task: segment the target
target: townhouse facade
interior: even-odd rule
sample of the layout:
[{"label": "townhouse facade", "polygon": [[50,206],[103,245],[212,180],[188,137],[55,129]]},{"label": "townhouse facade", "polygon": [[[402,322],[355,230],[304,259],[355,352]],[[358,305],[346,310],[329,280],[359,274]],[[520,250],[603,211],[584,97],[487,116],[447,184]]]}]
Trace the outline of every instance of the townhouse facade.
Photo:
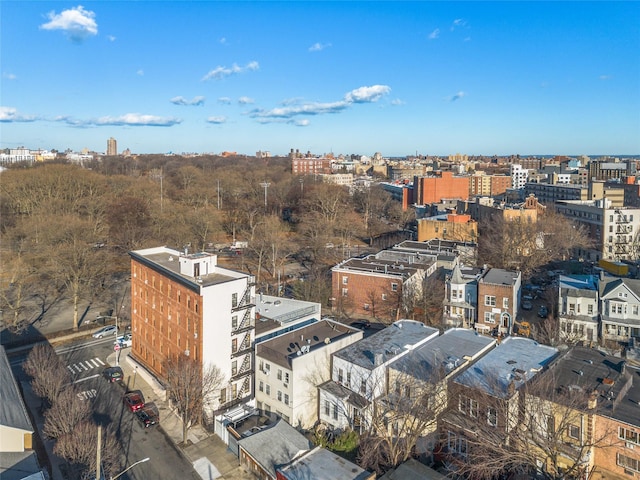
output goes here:
[{"label": "townhouse facade", "polygon": [[623,342],[627,343],[633,338],[640,341],[640,280],[625,278],[607,277],[603,275],[599,283],[599,307],[602,339],[606,341]]},{"label": "townhouse facade", "polygon": [[560,339],[567,344],[591,344],[598,341],[599,329],[598,277],[592,275],[574,275],[568,276],[560,275],[558,279],[558,315],[560,334]]},{"label": "townhouse facade", "polygon": [[183,355],[191,357],[205,368],[213,365],[219,367],[226,381],[208,402],[212,411],[224,410],[253,397],[253,346],[255,323],[255,281],[253,276],[217,266],[217,255],[203,252],[195,253],[182,252],[165,247],[157,247],[131,252],[131,296],[132,356],[158,378],[163,379],[163,363],[168,359]]},{"label": "townhouse facade", "polygon": [[513,327],[519,307],[521,291],[521,272],[492,268],[485,272],[478,281],[478,293],[477,318],[474,328],[481,333],[488,334],[493,331],[499,334],[512,335]]},{"label": "townhouse facade", "polygon": [[290,424],[302,428],[311,428],[317,420],[317,386],[331,378],[331,354],[363,338],[363,331],[329,320],[322,320],[309,325],[258,343],[255,350],[255,360],[257,367],[255,378],[256,386],[255,399],[257,408],[267,414],[274,412]]},{"label": "townhouse facade", "polygon": [[445,297],[443,301],[443,324],[447,327],[457,327],[472,328],[476,322],[477,318],[476,314],[478,302],[478,281],[483,272],[479,268],[456,265],[445,280]]},{"label": "townhouse facade", "polygon": [[387,366],[410,351],[438,336],[438,330],[413,320],[398,320],[386,328],[372,335],[334,353],[332,357],[331,379],[319,386],[318,420],[323,424],[333,429],[351,428],[357,431],[367,425],[368,409],[372,401],[386,392],[387,384]]}]

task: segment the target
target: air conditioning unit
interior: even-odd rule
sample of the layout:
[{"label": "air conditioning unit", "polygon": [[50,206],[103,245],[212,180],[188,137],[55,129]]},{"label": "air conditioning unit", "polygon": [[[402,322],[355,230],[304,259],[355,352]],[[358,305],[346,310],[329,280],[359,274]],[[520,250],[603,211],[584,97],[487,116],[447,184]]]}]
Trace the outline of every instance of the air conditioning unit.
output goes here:
[{"label": "air conditioning unit", "polygon": [[634,449],[635,447],[636,446],[632,443],[628,442],[626,442],[625,447],[629,449]]}]

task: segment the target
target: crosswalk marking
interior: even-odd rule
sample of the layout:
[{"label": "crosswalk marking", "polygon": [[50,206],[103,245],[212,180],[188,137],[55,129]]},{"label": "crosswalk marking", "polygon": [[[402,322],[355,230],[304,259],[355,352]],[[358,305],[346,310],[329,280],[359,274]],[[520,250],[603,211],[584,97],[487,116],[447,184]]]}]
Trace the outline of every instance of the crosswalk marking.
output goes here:
[{"label": "crosswalk marking", "polygon": [[67,368],[73,375],[81,373],[86,372],[95,368],[100,368],[106,365],[100,358],[96,357],[91,359],[80,361],[73,364],[67,365]]}]

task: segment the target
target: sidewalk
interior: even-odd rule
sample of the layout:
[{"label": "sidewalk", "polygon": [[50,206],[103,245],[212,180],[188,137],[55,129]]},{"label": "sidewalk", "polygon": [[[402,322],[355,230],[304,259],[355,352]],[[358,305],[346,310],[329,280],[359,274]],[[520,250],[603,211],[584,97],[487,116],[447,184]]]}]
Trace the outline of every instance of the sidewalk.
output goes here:
[{"label": "sidewalk", "polygon": [[[181,420],[166,398],[166,391],[145,368],[129,356],[130,348],[125,348],[119,352],[118,365],[122,368],[124,375],[123,381],[128,390],[141,390],[146,402],[154,402],[160,413],[160,427],[164,432],[190,462],[203,480],[247,480],[255,478],[252,474],[246,472],[239,464],[238,458],[228,450],[226,444],[217,436],[208,432],[201,426],[197,425],[189,429],[186,446],[182,446],[183,433]],[[107,363],[112,366],[116,365],[116,351],[107,357]]]}]

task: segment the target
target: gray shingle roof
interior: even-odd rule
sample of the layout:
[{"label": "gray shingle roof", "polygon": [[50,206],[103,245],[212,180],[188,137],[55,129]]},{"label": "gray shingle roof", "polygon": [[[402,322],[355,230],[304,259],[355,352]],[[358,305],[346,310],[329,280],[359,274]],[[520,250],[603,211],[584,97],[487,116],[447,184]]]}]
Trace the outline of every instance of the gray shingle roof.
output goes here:
[{"label": "gray shingle roof", "polygon": [[14,428],[30,432],[34,431],[21,395],[11,369],[11,367],[4,347],[0,345],[0,425]]}]

